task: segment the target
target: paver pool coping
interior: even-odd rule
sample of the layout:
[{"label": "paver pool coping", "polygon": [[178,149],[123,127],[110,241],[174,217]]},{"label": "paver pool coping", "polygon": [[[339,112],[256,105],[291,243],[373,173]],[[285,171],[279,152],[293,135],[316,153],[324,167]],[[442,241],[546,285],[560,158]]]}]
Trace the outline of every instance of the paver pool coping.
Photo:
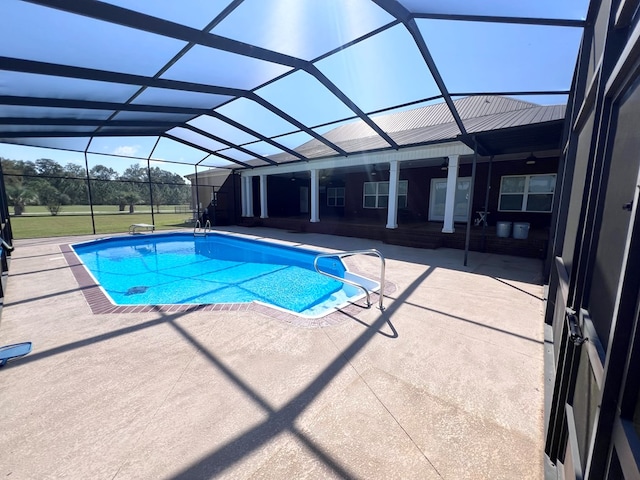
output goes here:
[{"label": "paver pool coping", "polygon": [[[173,313],[182,312],[207,311],[246,311],[260,313],[281,321],[298,326],[311,328],[341,324],[366,309],[366,303],[364,298],[319,318],[305,318],[267,305],[254,302],[246,303],[198,304],[133,305],[129,306],[114,305],[103,290],[95,281],[81,262],[69,244],[61,244],[60,249],[84,296],[93,314],[111,314],[157,312],[169,312]],[[396,291],[396,285],[386,279],[383,294],[388,295]],[[371,296],[371,308],[376,308],[379,293],[373,292]]]}]

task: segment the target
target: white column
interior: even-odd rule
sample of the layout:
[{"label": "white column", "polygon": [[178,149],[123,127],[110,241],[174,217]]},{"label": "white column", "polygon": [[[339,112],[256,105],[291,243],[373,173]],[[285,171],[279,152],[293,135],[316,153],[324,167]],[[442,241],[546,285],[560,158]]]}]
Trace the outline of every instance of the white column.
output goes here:
[{"label": "white column", "polygon": [[267,175],[260,175],[260,199],[261,213],[260,218],[268,218],[267,199]]},{"label": "white column", "polygon": [[247,216],[250,217],[254,217],[253,200],[253,177],[248,176],[247,179]]},{"label": "white column", "polygon": [[389,186],[388,209],[387,223],[386,228],[391,229],[397,228],[397,222],[398,204],[397,200],[398,196],[399,170],[398,161],[390,161]]},{"label": "white column", "polygon": [[310,171],[311,175],[311,217],[310,222],[315,223],[320,221],[319,216],[319,178],[317,169],[313,169]]},{"label": "white column", "polygon": [[243,176],[241,176],[241,211],[241,216],[246,218],[247,214],[247,177]]},{"label": "white column", "polygon": [[445,201],[444,223],[442,231],[444,233],[452,233],[455,231],[454,226],[454,218],[455,196],[457,188],[458,168],[458,163],[459,155],[451,155],[448,159],[448,166],[447,185]]}]

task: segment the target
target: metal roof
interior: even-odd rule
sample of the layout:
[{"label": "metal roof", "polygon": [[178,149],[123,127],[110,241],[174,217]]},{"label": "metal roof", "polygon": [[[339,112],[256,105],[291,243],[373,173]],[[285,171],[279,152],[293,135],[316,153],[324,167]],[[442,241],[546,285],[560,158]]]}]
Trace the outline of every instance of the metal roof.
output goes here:
[{"label": "metal roof", "polygon": [[[497,128],[507,128],[557,118],[561,107],[536,107],[532,102],[555,95],[563,104],[569,91],[588,0],[524,0],[520,2],[444,0],[256,0],[195,1],[91,0],[3,0],[0,18],[0,142],[103,153],[107,139],[156,138],[145,158],[181,161],[202,166],[241,167],[330,156],[345,157],[355,152],[401,148]],[[511,65],[517,58],[527,58],[526,72]],[[189,161],[174,152],[177,147],[190,150]]]},{"label": "metal roof", "polygon": [[[462,119],[469,134],[536,125],[548,122],[563,121],[566,105],[539,106],[531,103],[498,96],[481,95],[455,100],[453,104]],[[374,117],[375,122],[388,133],[398,145],[409,146],[457,139],[461,133],[445,102],[416,109]],[[346,151],[358,151],[377,150],[384,147],[379,138],[364,122],[359,121],[338,127],[324,134],[327,139]],[[317,149],[316,155],[331,154],[316,140],[312,140],[295,150],[307,155]],[[278,162],[294,159],[276,156],[272,159]],[[528,141],[523,148],[527,150],[532,149]]]}]

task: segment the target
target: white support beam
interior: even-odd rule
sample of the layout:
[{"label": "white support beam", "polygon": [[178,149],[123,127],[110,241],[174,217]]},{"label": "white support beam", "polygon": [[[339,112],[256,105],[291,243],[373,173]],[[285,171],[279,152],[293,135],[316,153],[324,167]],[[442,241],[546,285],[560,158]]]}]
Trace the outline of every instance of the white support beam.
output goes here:
[{"label": "white support beam", "polygon": [[442,232],[445,233],[454,233],[454,221],[455,197],[457,189],[458,169],[458,165],[459,155],[450,155],[448,160],[447,185],[445,203],[444,222]]},{"label": "white support beam", "polygon": [[268,218],[267,197],[267,175],[260,175],[260,205],[261,211],[260,218]]},{"label": "white support beam", "polygon": [[241,212],[242,210],[241,216],[243,217],[247,217],[247,177],[243,176],[241,176]]},{"label": "white support beam", "polygon": [[247,177],[247,217],[251,217],[250,218],[254,217],[253,198],[253,177]]},{"label": "white support beam", "polygon": [[390,162],[389,185],[388,211],[386,228],[391,229],[397,228],[398,201],[399,167],[397,160]]},{"label": "white support beam", "polygon": [[311,214],[310,222],[315,223],[320,222],[319,215],[319,180],[318,169],[313,169],[310,171],[311,175]]}]

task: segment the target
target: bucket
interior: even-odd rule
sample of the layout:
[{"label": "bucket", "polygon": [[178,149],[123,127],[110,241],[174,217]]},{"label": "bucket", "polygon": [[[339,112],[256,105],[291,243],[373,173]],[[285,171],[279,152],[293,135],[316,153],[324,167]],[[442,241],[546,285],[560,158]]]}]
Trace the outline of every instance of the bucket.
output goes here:
[{"label": "bucket", "polygon": [[526,222],[517,222],[513,224],[513,238],[518,239],[527,239],[530,226],[530,223]]},{"label": "bucket", "polygon": [[508,238],[511,234],[512,222],[504,221],[498,221],[496,225],[496,233],[497,237],[506,238]]}]

